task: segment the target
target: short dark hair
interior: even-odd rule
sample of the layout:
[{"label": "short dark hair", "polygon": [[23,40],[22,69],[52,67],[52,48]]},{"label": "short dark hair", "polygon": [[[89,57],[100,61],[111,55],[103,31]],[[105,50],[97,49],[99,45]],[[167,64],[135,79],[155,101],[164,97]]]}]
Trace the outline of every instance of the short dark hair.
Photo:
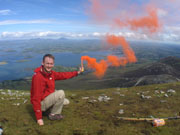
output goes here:
[{"label": "short dark hair", "polygon": [[46,57],[53,58],[51,59],[55,60],[55,57],[51,54],[45,54],[43,57],[43,62],[44,62]]}]

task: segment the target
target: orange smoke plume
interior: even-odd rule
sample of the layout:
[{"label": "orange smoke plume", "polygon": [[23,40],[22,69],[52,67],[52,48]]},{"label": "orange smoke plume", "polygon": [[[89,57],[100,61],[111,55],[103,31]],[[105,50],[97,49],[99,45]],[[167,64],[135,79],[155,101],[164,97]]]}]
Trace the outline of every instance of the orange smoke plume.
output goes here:
[{"label": "orange smoke plume", "polygon": [[83,60],[87,61],[89,69],[90,68],[95,69],[95,70],[94,74],[99,78],[101,78],[104,74],[108,66],[106,61],[105,60],[101,60],[99,63],[95,61],[97,60],[94,58],[92,58],[88,56],[82,56],[81,58],[82,62]]},{"label": "orange smoke plume", "polygon": [[[148,31],[152,32],[156,32],[160,26],[159,23],[156,10],[152,8],[150,8],[146,11],[148,11],[148,15],[137,19],[134,19],[131,15],[131,19],[127,17],[119,17],[119,12],[118,14],[119,8],[119,4],[123,6],[123,0],[111,0],[113,1],[105,0],[89,0],[89,1],[92,5],[90,9],[90,11],[95,20],[109,25],[111,26],[115,24],[116,24],[115,27],[128,27],[133,30],[136,30],[140,28],[144,29],[145,27]],[[137,59],[134,52],[127,42],[126,41],[124,37],[120,36],[111,35],[107,35],[106,38],[106,42],[110,45],[116,47],[122,47],[122,48],[124,55],[123,57],[113,56],[111,55],[107,56],[106,60],[100,60],[100,62],[97,62],[95,58],[92,58],[88,56],[83,56],[81,57],[82,65],[84,60],[87,61],[88,67],[94,69],[95,71],[95,75],[100,78],[103,76],[109,66],[124,66],[128,63],[133,63],[137,61]]]},{"label": "orange smoke plume", "polygon": [[125,66],[128,62],[127,58],[123,57],[120,58],[116,56],[109,55],[108,57],[107,55],[107,59],[108,63],[109,63],[113,66],[117,66],[115,67],[121,66]]},{"label": "orange smoke plume", "polygon": [[92,4],[93,5],[91,11],[92,14],[96,14],[96,16],[94,16],[96,20],[102,21],[105,17],[106,18],[105,10],[107,9],[103,8],[102,3],[101,5],[100,1],[96,0],[89,0]]},{"label": "orange smoke plume", "polygon": [[130,47],[128,43],[126,41],[124,37],[120,36],[111,35],[107,35],[107,37],[106,38],[108,43],[112,45],[117,47],[118,46],[122,46],[123,51],[127,60],[129,61],[127,62],[133,63],[131,62],[136,62],[137,60],[134,52]]},{"label": "orange smoke plume", "polygon": [[83,60],[87,61],[89,69],[90,68],[95,69],[95,75],[99,78],[101,78],[104,74],[109,66],[124,66],[128,63],[133,63],[137,61],[135,54],[126,41],[122,36],[108,35],[107,35],[106,39],[109,44],[117,47],[118,46],[122,46],[123,51],[125,55],[125,57],[120,57],[120,58],[116,56],[112,56],[112,55],[107,56],[107,60],[102,60],[98,63],[95,58],[92,58],[88,56],[82,56],[81,59],[83,63]]},{"label": "orange smoke plume", "polygon": [[[161,24],[158,17],[158,11],[155,5],[152,3],[151,2],[147,4],[143,5],[143,11],[141,11],[141,13],[135,15],[134,13],[135,12],[139,12],[139,8],[142,6],[138,6],[140,7],[135,9],[133,13],[130,9],[133,2],[129,1],[119,0],[110,0],[112,1],[106,0],[89,0],[92,6],[91,5],[90,12],[91,16],[98,22],[106,24],[109,24],[112,28],[117,27],[117,26],[121,28],[123,27],[128,28],[132,30],[137,30],[141,29],[142,31],[146,30],[148,32],[152,33],[156,32],[161,29]],[[126,8],[127,9],[124,9],[123,4]],[[170,1],[174,1],[172,0],[167,0]],[[124,14],[122,13],[120,12],[124,12]],[[139,16],[141,17],[136,17]]]},{"label": "orange smoke plume", "polygon": [[141,29],[145,29],[149,31],[150,32],[157,32],[161,27],[159,20],[158,21],[157,10],[154,8],[149,8],[148,11],[148,15],[140,18],[129,19],[126,21],[125,22],[120,20],[119,18],[115,18],[114,20],[115,24],[116,24],[120,27],[128,27],[132,30],[137,30],[141,28]]}]

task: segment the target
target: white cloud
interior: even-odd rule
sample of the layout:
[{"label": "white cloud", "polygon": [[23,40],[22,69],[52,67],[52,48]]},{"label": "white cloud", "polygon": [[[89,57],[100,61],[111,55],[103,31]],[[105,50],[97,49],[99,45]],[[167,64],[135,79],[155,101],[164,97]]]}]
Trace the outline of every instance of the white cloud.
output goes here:
[{"label": "white cloud", "polygon": [[3,21],[0,21],[0,25],[6,25],[19,24],[38,24],[36,23],[40,24],[43,23],[41,24],[46,23],[55,23],[55,21],[51,20],[7,20]]},{"label": "white cloud", "polygon": [[12,13],[12,11],[8,9],[4,10],[0,10],[0,15],[8,15]]},{"label": "white cloud", "polygon": [[96,37],[100,37],[104,36],[104,33],[95,32],[91,34]]},{"label": "white cloud", "polygon": [[[98,32],[88,33],[81,33],[65,32],[59,32],[49,31],[45,31],[43,32],[2,32],[0,36],[0,39],[23,39],[40,38],[54,38],[52,39],[63,38],[61,37],[66,38],[98,38],[105,37],[107,33],[102,33]],[[114,34],[118,36],[124,36],[125,38],[132,39],[148,39],[147,35],[143,34],[141,34],[130,32],[120,32],[118,33],[108,33],[109,34]]]},{"label": "white cloud", "polygon": [[55,39],[64,37],[65,38],[79,38],[90,37],[89,35],[80,33],[74,33],[60,32],[47,31],[43,32],[2,32],[0,36],[0,39],[24,39],[39,38],[50,38]]},{"label": "white cloud", "polygon": [[[4,32],[0,33],[0,40],[11,39],[25,39],[42,38],[47,38],[51,39],[66,38],[82,39],[95,38],[101,38],[105,37],[107,33],[102,33],[98,32],[88,33],[82,33],[64,32],[47,31],[43,31],[39,32],[35,31],[36,32]],[[179,42],[180,40],[180,34],[178,34],[171,32],[163,32],[152,35],[147,35],[143,33],[131,32],[118,32],[116,33],[108,33],[109,34],[114,34],[118,36],[123,36],[128,40],[152,40],[170,42]]]},{"label": "white cloud", "polygon": [[106,34],[102,33],[97,34],[97,32],[93,33],[81,33],[65,32],[60,32],[48,31],[44,31],[42,32],[3,32],[0,34],[0,38],[1,40],[4,39],[24,39],[41,38],[50,38],[54,39],[63,38],[83,38],[81,39],[86,38],[97,38],[102,37]]},{"label": "white cloud", "polygon": [[161,39],[161,41],[165,41],[170,42],[170,41],[175,42],[179,42],[180,40],[180,36],[179,35],[170,33],[171,34],[167,34],[163,33],[165,34],[162,33],[160,34],[158,34],[155,39]]}]

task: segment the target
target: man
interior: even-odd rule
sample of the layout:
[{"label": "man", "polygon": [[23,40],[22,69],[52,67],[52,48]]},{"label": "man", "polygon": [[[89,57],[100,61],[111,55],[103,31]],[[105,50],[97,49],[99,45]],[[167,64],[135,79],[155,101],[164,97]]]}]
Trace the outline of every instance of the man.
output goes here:
[{"label": "man", "polygon": [[44,125],[44,123],[42,117],[42,111],[45,111],[50,108],[51,110],[50,114],[48,116],[50,120],[60,120],[64,117],[61,114],[65,97],[64,91],[62,90],[55,91],[55,80],[63,80],[71,78],[76,76],[82,72],[83,72],[83,67],[81,67],[79,71],[67,72],[56,72],[51,69],[54,67],[54,60],[55,60],[54,56],[50,54],[46,54],[43,58],[42,65],[34,70],[35,73],[32,78],[31,93],[31,103],[32,103],[36,118],[39,125]]}]

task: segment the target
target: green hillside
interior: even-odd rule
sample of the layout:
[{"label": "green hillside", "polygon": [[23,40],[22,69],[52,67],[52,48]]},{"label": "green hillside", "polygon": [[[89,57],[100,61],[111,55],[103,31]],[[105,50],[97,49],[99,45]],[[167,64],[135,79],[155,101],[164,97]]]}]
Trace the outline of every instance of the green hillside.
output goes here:
[{"label": "green hillside", "polygon": [[35,117],[29,99],[29,91],[0,90],[0,125],[2,125],[4,131],[3,135],[51,135],[106,135],[172,135],[176,135],[180,134],[180,120],[170,120],[166,121],[166,125],[159,127],[153,127],[151,123],[145,122],[123,121],[118,119],[117,117],[121,116],[130,117],[168,117],[177,116],[179,111],[180,102],[179,98],[180,94],[180,83],[171,83],[167,84],[150,85],[133,87],[125,88],[111,88],[95,90],[91,90],[65,91],[67,97],[70,101],[70,105],[64,106],[63,113],[65,117],[62,121],[51,121],[47,119],[47,116],[42,117],[44,118],[45,125],[41,127],[36,124]]}]

